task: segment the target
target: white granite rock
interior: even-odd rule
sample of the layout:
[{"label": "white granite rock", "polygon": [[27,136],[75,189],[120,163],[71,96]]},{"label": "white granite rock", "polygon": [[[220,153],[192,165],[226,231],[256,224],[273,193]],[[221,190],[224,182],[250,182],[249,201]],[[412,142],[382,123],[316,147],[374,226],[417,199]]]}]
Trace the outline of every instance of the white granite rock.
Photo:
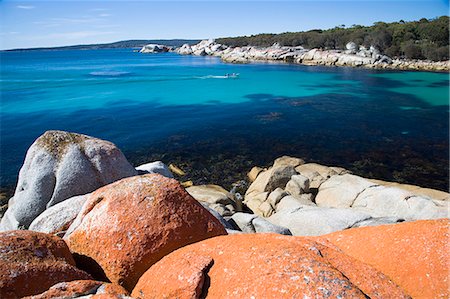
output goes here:
[{"label": "white granite rock", "polygon": [[310,188],[318,189],[320,185],[331,177],[335,175],[350,173],[346,169],[338,167],[331,167],[322,165],[315,163],[307,163],[302,165],[297,166],[295,169],[298,173],[308,178],[310,182]]},{"label": "white granite rock", "polygon": [[356,223],[372,218],[368,214],[350,209],[345,209],[323,208],[310,206],[306,206],[290,209],[283,209],[266,219],[270,222],[276,225],[288,228],[294,236],[314,236],[326,234],[352,227]]},{"label": "white granite rock", "polygon": [[345,174],[343,175],[335,175],[330,178],[320,186],[319,191],[315,199],[317,205],[320,207],[348,208],[352,206],[353,202],[355,201],[359,194],[368,188],[378,185],[361,177],[349,174]]},{"label": "white granite rock", "polygon": [[236,230],[239,228],[232,225],[226,220],[222,217],[222,215],[215,210],[209,207],[206,203],[202,202],[200,202],[202,206],[210,212],[215,218],[219,220],[222,225],[228,230]]},{"label": "white granite rock", "polygon": [[80,195],[65,200],[47,209],[36,218],[34,219],[29,228],[29,230],[52,234],[65,232],[70,225],[76,217],[81,209],[86,200],[86,195]]},{"label": "white granite rock", "polygon": [[187,192],[198,201],[208,206],[213,209],[217,212],[222,216],[230,216],[234,214],[237,210],[237,206],[231,193],[219,186],[215,185],[201,185],[199,186],[193,186],[186,188]]},{"label": "white granite rock", "polygon": [[190,45],[188,44],[183,44],[182,47],[178,48],[175,52],[181,55],[189,55],[193,54],[193,51]]},{"label": "white granite rock", "polygon": [[267,200],[274,210],[277,206],[281,199],[288,195],[288,193],[284,190],[280,188],[278,188],[276,189],[270,193],[267,199]]},{"label": "white granite rock", "polygon": [[357,43],[352,42],[348,42],[346,45],[346,49],[352,52],[353,53],[355,53],[358,47],[356,44]]},{"label": "white granite rock", "polygon": [[0,224],[0,231],[28,227],[34,219],[46,209],[71,197],[92,192],[102,186],[123,178],[136,175],[136,171],[128,162],[120,150],[110,142],[79,134],[60,131],[47,131],[34,142],[28,150],[22,167],[19,173],[18,183],[13,197],[9,202],[9,206]]},{"label": "white granite rock", "polygon": [[382,225],[399,223],[404,221],[404,219],[397,217],[374,217],[376,218],[372,218],[355,223],[352,227],[353,228],[357,227],[372,226],[377,226]]},{"label": "white granite rock", "polygon": [[169,178],[173,178],[174,177],[167,165],[160,161],[154,161],[156,162],[152,162],[141,165],[137,167],[136,168],[137,171],[140,171],[144,173],[157,173]]},{"label": "white granite rock", "polygon": [[154,44],[150,44],[143,46],[139,52],[142,53],[157,53],[168,52],[170,49],[170,47],[164,45]]},{"label": "white granite rock", "polygon": [[274,168],[282,166],[291,166],[295,168],[297,166],[305,164],[305,161],[302,159],[294,157],[287,156],[283,156],[276,159],[275,160],[273,164],[273,166]]},{"label": "white granite rock", "polygon": [[286,185],[285,190],[287,192],[291,195],[295,197],[298,197],[302,195],[302,194],[309,193],[309,179],[306,177],[302,175],[293,175],[289,181]]},{"label": "white granite rock", "polygon": [[273,167],[260,173],[249,187],[245,195],[244,203],[256,214],[266,217],[271,214],[274,210],[270,203],[263,204],[267,199],[268,195],[273,191],[278,188],[284,189],[287,183],[291,178],[292,176],[297,174],[293,166],[283,165],[284,166]]},{"label": "white granite rock", "polygon": [[315,207],[316,205],[312,200],[312,195],[310,194],[304,194],[299,197],[290,196],[286,196],[282,198],[276,207],[276,213],[277,213],[283,210],[291,210],[299,208],[301,208],[304,206],[311,206]]},{"label": "white granite rock", "polygon": [[352,206],[352,208],[362,211],[371,215],[374,217],[398,217],[410,221],[414,220],[448,218],[450,205],[449,202],[442,201],[440,205],[430,198],[415,195],[408,191],[393,187],[376,186],[378,187],[369,188],[364,191],[357,197]]},{"label": "white granite rock", "polygon": [[241,212],[234,214],[230,219],[239,227],[242,232],[249,233],[274,233],[286,235],[292,235],[290,231],[287,228],[276,225],[254,214],[240,213]]},{"label": "white granite rock", "polygon": [[253,47],[249,46],[237,47],[230,47],[216,43],[214,40],[204,40],[199,43],[190,47],[184,45],[175,51],[181,54],[205,55],[218,56],[225,62],[236,63],[247,63],[253,61],[284,61],[309,65],[346,66],[371,68],[392,69],[446,71],[450,70],[450,61],[433,62],[427,61],[405,60],[392,60],[388,57],[380,54],[378,50],[372,46],[368,50],[364,47],[359,47],[353,42],[348,43],[348,49],[343,51],[339,50],[335,50],[305,49],[301,47],[281,47],[278,43],[268,47]]}]

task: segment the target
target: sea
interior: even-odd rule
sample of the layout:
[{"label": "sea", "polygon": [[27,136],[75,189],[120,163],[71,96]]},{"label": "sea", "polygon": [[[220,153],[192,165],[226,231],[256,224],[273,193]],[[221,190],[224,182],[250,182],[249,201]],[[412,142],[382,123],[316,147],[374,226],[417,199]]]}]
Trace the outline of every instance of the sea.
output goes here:
[{"label": "sea", "polygon": [[[28,148],[45,130],[62,130],[90,135],[114,142],[134,166],[157,160],[177,165],[187,173],[181,180],[191,180],[196,184],[219,184],[229,189],[234,183],[245,179],[247,172],[255,165],[268,167],[277,156],[288,155],[302,158],[307,162],[343,167],[358,175],[445,190],[449,189],[449,73],[372,70],[342,67],[305,66],[280,63],[226,64],[216,57],[181,56],[174,53],[152,54],[141,54],[132,49],[103,49],[98,50],[24,51],[0,52],[1,71],[0,150],[0,185],[3,192],[11,193]],[[226,74],[240,74],[234,78]]]}]

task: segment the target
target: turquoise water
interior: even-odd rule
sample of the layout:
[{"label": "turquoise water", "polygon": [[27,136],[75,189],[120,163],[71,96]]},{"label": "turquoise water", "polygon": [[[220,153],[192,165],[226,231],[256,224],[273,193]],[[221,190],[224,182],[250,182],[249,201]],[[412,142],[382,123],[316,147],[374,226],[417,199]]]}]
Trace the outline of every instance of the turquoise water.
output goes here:
[{"label": "turquoise water", "polygon": [[[418,72],[391,72],[345,68],[310,67],[295,65],[262,63],[245,65],[225,64],[215,57],[181,56],[171,53],[153,55],[136,53],[129,49],[113,50],[0,52],[1,64],[1,159],[0,170],[1,187],[8,188],[14,184],[27,148],[44,130],[57,129],[79,132],[113,141],[121,148],[132,163],[137,164],[160,158],[166,163],[175,162],[187,169],[188,177],[199,183],[221,183],[225,185],[245,176],[246,171],[256,164],[263,165],[284,154],[299,156],[311,161],[342,166],[362,175],[430,186],[441,189],[448,189],[448,136],[449,74]],[[225,78],[226,73],[239,73],[239,79]]]},{"label": "turquoise water", "polygon": [[[400,86],[391,87],[387,87],[387,90],[398,93],[416,97],[432,106],[449,106],[449,86],[448,82],[449,78],[449,74],[437,73],[411,72],[397,72],[393,73],[374,74],[374,76],[381,78],[385,78],[397,83]],[[411,108],[418,108],[416,107],[408,107]]]},{"label": "turquoise water", "polygon": [[[48,111],[52,110],[59,113],[69,113],[82,109],[98,109],[118,102],[149,103],[156,105],[187,105],[221,103],[238,103],[250,100],[245,95],[252,94],[278,94],[292,97],[300,95],[311,96],[326,93],[342,93],[351,94],[350,87],[358,82],[338,78],[332,73],[319,72],[315,73],[300,72],[296,69],[265,66],[263,73],[260,65],[224,65],[216,58],[208,58],[168,54],[150,55],[116,50],[114,51],[95,51],[33,52],[34,57],[24,62],[21,53],[15,57],[9,53],[4,54],[13,56],[11,60],[6,57],[3,67],[2,83],[4,90],[2,109],[4,113],[27,113]],[[240,73],[239,80],[226,78],[225,73]]]}]

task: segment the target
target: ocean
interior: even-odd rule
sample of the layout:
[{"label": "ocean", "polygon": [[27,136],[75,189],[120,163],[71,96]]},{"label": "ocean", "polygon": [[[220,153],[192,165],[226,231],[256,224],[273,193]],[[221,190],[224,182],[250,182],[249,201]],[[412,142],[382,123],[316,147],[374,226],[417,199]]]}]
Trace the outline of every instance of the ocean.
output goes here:
[{"label": "ocean", "polygon": [[[222,63],[218,57],[181,56],[173,53],[155,54],[141,54],[129,49],[85,50],[1,52],[0,189],[10,193],[15,184],[28,147],[46,130],[63,130],[86,134],[114,142],[134,166],[156,160],[176,164],[188,173],[184,179],[192,179],[195,184],[215,183],[229,189],[232,183],[243,179],[253,165],[268,166],[277,156],[290,155],[303,158],[307,161],[343,167],[362,176],[418,185],[448,191],[449,184],[449,75],[444,73],[389,71],[266,63],[256,63],[241,65]],[[239,73],[238,78],[227,78],[225,74]]]}]

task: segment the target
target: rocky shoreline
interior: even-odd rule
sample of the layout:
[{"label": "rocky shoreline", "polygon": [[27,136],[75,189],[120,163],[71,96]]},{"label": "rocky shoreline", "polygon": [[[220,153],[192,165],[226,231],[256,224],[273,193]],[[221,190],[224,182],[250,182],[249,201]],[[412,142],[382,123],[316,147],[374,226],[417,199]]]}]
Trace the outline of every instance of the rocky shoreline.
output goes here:
[{"label": "rocky shoreline", "polygon": [[249,187],[237,184],[229,191],[218,185],[195,185],[183,179],[184,171],[175,165],[156,161],[133,167],[118,148],[110,142],[84,135],[60,131],[48,131],[38,138],[29,149],[19,175],[17,188],[0,223],[0,298],[51,298],[64,296],[74,298],[225,298],[245,296],[287,298],[298,297],[407,298],[414,297],[445,298],[449,296],[447,280],[449,254],[446,249],[448,239],[450,194],[433,189],[369,179],[354,175],[344,168],[308,163],[299,158],[284,156],[276,159],[269,168],[253,167],[248,174]]},{"label": "rocky shoreline", "polygon": [[288,47],[275,44],[268,48],[247,46],[248,47],[229,47],[225,45],[217,43],[213,40],[204,40],[195,45],[184,44],[182,47],[174,49],[161,45],[148,45],[143,47],[140,52],[145,53],[156,53],[172,51],[182,55],[211,56],[216,56],[221,58],[224,62],[235,63],[246,63],[262,61],[269,62],[283,62],[307,65],[338,66],[361,67],[373,69],[408,70],[421,71],[444,72],[450,71],[450,61],[443,61],[437,62],[421,60],[392,59],[386,55],[382,55],[377,49],[372,46],[368,49],[363,46],[359,46],[352,42],[347,43],[346,50],[334,50],[306,49],[302,47]]}]

